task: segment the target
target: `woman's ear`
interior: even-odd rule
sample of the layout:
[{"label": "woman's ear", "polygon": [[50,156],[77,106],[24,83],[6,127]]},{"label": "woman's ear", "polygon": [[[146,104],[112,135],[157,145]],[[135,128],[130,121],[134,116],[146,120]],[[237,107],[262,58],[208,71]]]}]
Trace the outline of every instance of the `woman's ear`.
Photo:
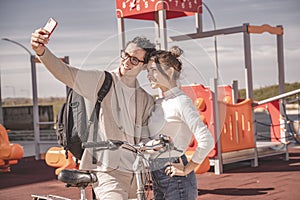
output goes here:
[{"label": "woman's ear", "polygon": [[147,64],[144,63],[142,67],[142,70],[147,70],[147,68],[148,64],[146,63]]},{"label": "woman's ear", "polygon": [[170,67],[167,71],[168,76],[171,78],[175,77],[174,76],[175,70],[173,67]]}]

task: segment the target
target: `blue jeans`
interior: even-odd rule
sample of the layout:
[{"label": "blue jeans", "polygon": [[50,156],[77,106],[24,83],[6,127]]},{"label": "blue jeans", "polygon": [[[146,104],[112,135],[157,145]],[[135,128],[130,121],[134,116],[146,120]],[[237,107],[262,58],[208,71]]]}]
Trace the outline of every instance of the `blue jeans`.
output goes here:
[{"label": "blue jeans", "polygon": [[[174,160],[171,162],[178,163],[180,159],[168,158],[159,158],[150,161],[150,166],[152,170],[151,172],[153,185],[154,197],[155,200],[194,200],[198,197],[198,193],[196,176],[193,170],[188,176],[176,176],[170,177],[165,174],[165,170],[167,166],[163,166],[171,160]],[[187,159],[185,155],[181,156],[181,158],[185,166],[187,163]],[[160,168],[157,166],[161,166]]]}]

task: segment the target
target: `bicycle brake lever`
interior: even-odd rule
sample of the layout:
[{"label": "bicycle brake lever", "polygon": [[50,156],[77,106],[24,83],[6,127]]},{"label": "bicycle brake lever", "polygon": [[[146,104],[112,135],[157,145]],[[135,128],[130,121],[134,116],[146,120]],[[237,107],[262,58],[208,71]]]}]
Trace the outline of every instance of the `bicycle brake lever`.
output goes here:
[{"label": "bicycle brake lever", "polygon": [[162,152],[174,150],[182,153],[184,151],[182,150],[177,148],[172,141],[171,137],[168,136],[163,134],[160,134],[159,137],[161,141],[164,145],[164,148],[159,152]]},{"label": "bicycle brake lever", "polygon": [[168,143],[172,140],[171,139],[169,136],[162,134],[159,135],[160,140],[164,143]]}]

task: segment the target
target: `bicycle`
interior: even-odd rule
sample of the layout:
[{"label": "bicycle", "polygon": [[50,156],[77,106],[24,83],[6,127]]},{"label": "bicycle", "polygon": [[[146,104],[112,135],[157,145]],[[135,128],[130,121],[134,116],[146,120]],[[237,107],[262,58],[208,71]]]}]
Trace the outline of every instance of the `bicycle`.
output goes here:
[{"label": "bicycle", "polygon": [[[168,136],[160,135],[159,138],[159,143],[152,145],[148,145],[142,144],[134,145],[129,143],[125,141],[117,140],[110,140],[99,142],[89,142],[83,143],[83,148],[97,148],[98,151],[105,150],[116,150],[122,148],[136,153],[136,159],[133,164],[133,169],[136,176],[137,186],[137,196],[136,200],[147,200],[146,188],[151,188],[151,184],[149,171],[147,163],[147,159],[145,156],[146,152],[157,151],[158,149],[162,152],[173,150],[178,150],[171,141]],[[86,200],[85,188],[93,183],[97,182],[97,177],[95,173],[91,171],[85,171],[65,169],[60,172],[58,176],[58,180],[62,182],[66,183],[66,187],[75,187],[79,188],[80,192],[80,200]],[[31,195],[34,200],[71,200],[64,197],[52,195]]]}]

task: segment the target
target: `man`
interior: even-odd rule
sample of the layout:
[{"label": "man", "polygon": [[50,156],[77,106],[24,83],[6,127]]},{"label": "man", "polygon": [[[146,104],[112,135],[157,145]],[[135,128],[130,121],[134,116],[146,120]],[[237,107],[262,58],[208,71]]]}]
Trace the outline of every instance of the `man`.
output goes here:
[{"label": "man", "polygon": [[[126,47],[121,53],[120,65],[116,70],[111,72],[113,79],[112,87],[104,99],[100,109],[97,141],[112,139],[122,140],[137,144],[142,140],[149,137],[147,125],[147,121],[153,105],[153,98],[144,91],[139,85],[137,80],[137,76],[146,66],[149,56],[155,49],[155,45],[145,38],[141,37],[137,37],[127,43]],[[80,168],[83,169],[97,171],[98,181],[93,187],[98,199],[104,200],[109,199],[126,199],[136,197],[136,182],[131,171],[135,156],[128,152],[123,150],[113,151],[98,151],[96,157],[97,163],[93,165],[93,154],[91,150],[86,149],[80,163]],[[59,59],[45,46],[48,42],[48,32],[44,29],[38,29],[31,35],[31,45],[40,60],[53,75],[59,80],[83,96],[87,101],[87,113],[91,113],[94,105],[97,99],[97,93],[105,80],[104,71],[92,70],[83,70],[68,65],[64,63]],[[93,137],[89,133],[89,142]]]}]

